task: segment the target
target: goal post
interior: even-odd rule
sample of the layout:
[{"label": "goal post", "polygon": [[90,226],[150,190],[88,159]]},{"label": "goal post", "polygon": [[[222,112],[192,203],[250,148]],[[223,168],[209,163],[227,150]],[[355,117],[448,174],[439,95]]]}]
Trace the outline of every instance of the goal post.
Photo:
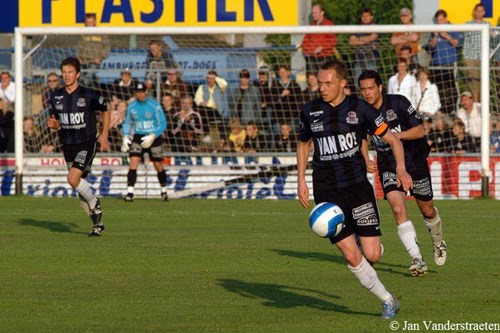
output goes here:
[{"label": "goal post", "polygon": [[[15,105],[15,142],[24,143],[23,130],[23,119],[29,103],[29,96],[25,96],[26,60],[32,56],[36,56],[35,49],[38,45],[28,48],[25,44],[27,37],[36,36],[79,36],[86,35],[129,36],[133,35],[140,36],[183,36],[187,39],[202,41],[204,36],[212,35],[223,36],[241,35],[248,39],[254,36],[292,36],[292,47],[284,48],[284,52],[289,56],[293,74],[305,75],[304,64],[299,62],[303,55],[295,42],[301,39],[304,34],[320,34],[333,33],[344,37],[351,34],[370,33],[390,34],[396,32],[414,32],[421,33],[444,32],[481,32],[481,59],[480,63],[481,79],[481,107],[482,111],[481,124],[481,136],[480,155],[482,184],[481,192],[484,197],[488,195],[491,175],[490,170],[490,149],[489,145],[490,113],[490,41],[491,33],[488,25],[453,25],[412,25],[408,26],[396,25],[351,25],[284,27],[224,27],[142,28],[133,28],[127,27],[113,28],[101,27],[89,29],[84,27],[78,28],[15,28],[15,85],[17,98]],[[15,161],[16,193],[23,193],[22,184],[25,162],[25,151],[22,144],[16,144],[15,151]],[[204,52],[192,45],[192,52]],[[245,62],[242,59],[240,69],[245,68]],[[257,68],[251,68],[252,73],[257,73]],[[350,77],[351,82],[356,83],[356,78]],[[228,49],[221,47],[221,53]],[[353,51],[345,49],[345,53]],[[299,59],[298,65],[295,59]],[[243,56],[239,54],[236,58]]]}]

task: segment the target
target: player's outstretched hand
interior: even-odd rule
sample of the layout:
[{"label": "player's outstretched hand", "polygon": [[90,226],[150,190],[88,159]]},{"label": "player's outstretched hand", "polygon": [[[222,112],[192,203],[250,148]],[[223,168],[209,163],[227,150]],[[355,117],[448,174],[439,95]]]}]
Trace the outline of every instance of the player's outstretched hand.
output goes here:
[{"label": "player's outstretched hand", "polygon": [[141,138],[141,147],[146,148],[144,149],[150,148],[154,141],[156,137],[154,134],[149,134],[151,135],[147,135]]},{"label": "player's outstretched hand", "polygon": [[370,160],[368,160],[366,164],[367,168],[367,172],[370,173],[374,173],[377,169],[377,165],[374,161]]},{"label": "player's outstretched hand", "polygon": [[401,170],[397,170],[397,185],[400,186],[402,185],[404,190],[407,191],[408,191],[413,188],[413,184],[411,176],[407,173],[405,169]]},{"label": "player's outstretched hand", "polygon": [[128,152],[132,143],[132,139],[130,137],[126,136],[123,138],[121,149],[122,152]]}]

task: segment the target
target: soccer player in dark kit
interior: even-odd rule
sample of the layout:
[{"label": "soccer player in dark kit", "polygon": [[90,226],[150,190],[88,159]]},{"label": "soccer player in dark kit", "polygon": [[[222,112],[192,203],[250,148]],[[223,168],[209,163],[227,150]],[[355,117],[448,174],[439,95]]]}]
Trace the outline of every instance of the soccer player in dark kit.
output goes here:
[{"label": "soccer player in dark kit", "polygon": [[[300,115],[300,138],[297,149],[298,181],[298,196],[303,208],[309,207],[309,190],[305,178],[311,139],[314,144],[313,169],[314,203],[329,202],[337,204],[345,214],[345,227],[338,235],[330,239],[341,251],[351,271],[363,286],[382,301],[382,319],[395,318],[399,308],[399,302],[385,287],[379,279],[376,272],[369,262],[374,263],[380,260],[381,254],[379,214],[376,200],[372,186],[368,180],[365,162],[360,150],[362,141],[368,133],[380,136],[392,147],[397,163],[397,180],[406,190],[412,186],[411,178],[405,168],[404,153],[401,141],[390,131],[381,114],[366,102],[353,96],[346,96],[343,89],[347,83],[347,70],[345,64],[336,60],[324,63],[318,74],[321,97],[305,104]],[[358,247],[357,238],[361,247]]]},{"label": "soccer player in dark kit", "polygon": [[[110,114],[102,96],[90,89],[79,85],[80,71],[80,61],[72,56],[63,60],[60,67],[65,85],[51,94],[50,117],[47,121],[47,126],[53,130],[58,130],[64,156],[69,171],[67,178],[68,183],[78,192],[81,206],[87,213],[93,223],[92,229],[89,236],[99,236],[105,229],[102,220],[102,211],[99,199],[92,191],[86,177],[91,169],[93,159],[99,146],[100,151],[108,151],[108,135],[110,120]],[[103,128],[97,139],[97,110],[102,112]]]},{"label": "soccer player in dark kit", "polygon": [[[435,263],[442,266],[445,262],[447,255],[446,243],[443,239],[441,219],[433,202],[433,192],[431,178],[427,160],[430,150],[426,139],[422,121],[408,99],[402,95],[382,94],[383,88],[381,77],[376,71],[370,70],[362,73],[358,79],[358,83],[362,95],[366,101],[380,111],[392,132],[403,142],[405,153],[405,162],[407,170],[413,181],[413,188],[410,192],[414,197],[432,239]],[[380,181],[386,198],[391,206],[396,220],[399,238],[412,258],[412,262],[408,272],[413,276],[421,276],[425,274],[428,268],[421,255],[415,229],[408,215],[406,207],[406,191],[397,184],[395,170],[396,164],[390,146],[374,134],[371,138],[377,153],[377,165]],[[369,159],[367,145],[364,141],[362,153],[368,166],[368,172],[375,172],[374,163]]]}]

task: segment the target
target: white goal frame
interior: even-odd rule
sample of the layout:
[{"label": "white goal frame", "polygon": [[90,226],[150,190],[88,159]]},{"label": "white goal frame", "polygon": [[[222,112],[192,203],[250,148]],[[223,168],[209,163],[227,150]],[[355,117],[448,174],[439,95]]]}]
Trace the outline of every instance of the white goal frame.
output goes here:
[{"label": "white goal frame", "polygon": [[[138,35],[147,34],[168,35],[189,34],[193,35],[222,34],[291,34],[324,33],[389,33],[401,31],[403,25],[353,25],[345,26],[336,25],[332,26],[310,26],[252,27],[190,27],[154,28],[140,27],[136,28],[128,27],[101,27],[92,29],[92,35],[113,35],[134,34]],[[482,196],[488,196],[489,180],[491,176],[489,166],[489,126],[490,116],[489,95],[490,89],[489,52],[490,30],[488,25],[471,24],[467,25],[416,25],[404,26],[404,31],[426,33],[439,31],[456,32],[481,32],[481,38],[481,87],[482,115],[481,166],[482,172]],[[80,35],[89,34],[88,28],[82,27],[49,27],[29,28],[17,27],[15,31],[15,86],[16,92],[15,115],[15,143],[15,160],[16,194],[22,193],[22,181],[24,162],[23,144],[24,140],[22,127],[24,110],[23,81],[24,57],[23,40],[25,36],[42,35]]]}]

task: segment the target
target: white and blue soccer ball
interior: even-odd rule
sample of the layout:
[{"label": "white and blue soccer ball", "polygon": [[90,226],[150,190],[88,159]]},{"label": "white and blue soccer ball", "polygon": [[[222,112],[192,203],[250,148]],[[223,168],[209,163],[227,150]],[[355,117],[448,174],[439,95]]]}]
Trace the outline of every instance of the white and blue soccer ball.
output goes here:
[{"label": "white and blue soccer ball", "polygon": [[345,217],[343,212],[340,207],[333,203],[327,202],[322,202],[315,206],[312,210],[309,216],[309,224],[312,231],[317,235],[324,238],[330,237],[334,237],[340,233],[343,228],[344,224]]}]

